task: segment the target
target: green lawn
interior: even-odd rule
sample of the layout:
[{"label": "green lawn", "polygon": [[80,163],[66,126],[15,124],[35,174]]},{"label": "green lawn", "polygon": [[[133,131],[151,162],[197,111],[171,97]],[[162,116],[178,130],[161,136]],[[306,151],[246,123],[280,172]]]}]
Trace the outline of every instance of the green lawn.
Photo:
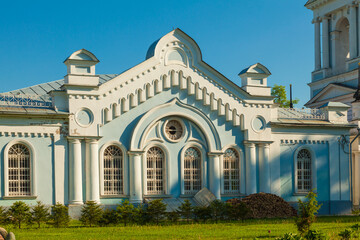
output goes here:
[{"label": "green lawn", "polygon": [[[14,232],[17,240],[33,239],[40,240],[62,240],[77,239],[82,240],[99,239],[103,240],[107,239],[111,240],[116,239],[252,239],[256,237],[262,239],[276,238],[288,232],[297,232],[292,220],[249,220],[243,223],[239,222],[212,224],[214,223],[204,224],[185,224],[161,226],[129,226],[125,227],[121,226],[111,227],[82,227],[77,221],[73,221],[70,227],[57,229],[49,227],[44,227],[40,229],[36,229],[31,227],[22,229],[16,229],[7,225],[7,229]],[[328,234],[331,239],[337,239],[337,233],[360,221],[360,217],[352,217],[323,217],[319,218],[317,223],[314,224],[314,228],[322,231]],[[267,233],[270,229],[271,233]]]}]

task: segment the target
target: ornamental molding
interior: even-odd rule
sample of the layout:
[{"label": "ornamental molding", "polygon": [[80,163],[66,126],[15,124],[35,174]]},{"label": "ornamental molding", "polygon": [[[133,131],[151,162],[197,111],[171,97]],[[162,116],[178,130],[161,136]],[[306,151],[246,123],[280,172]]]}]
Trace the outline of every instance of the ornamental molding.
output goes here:
[{"label": "ornamental molding", "polygon": [[304,144],[325,144],[329,142],[326,140],[311,140],[295,139],[281,139],[280,142],[281,145],[287,145]]}]

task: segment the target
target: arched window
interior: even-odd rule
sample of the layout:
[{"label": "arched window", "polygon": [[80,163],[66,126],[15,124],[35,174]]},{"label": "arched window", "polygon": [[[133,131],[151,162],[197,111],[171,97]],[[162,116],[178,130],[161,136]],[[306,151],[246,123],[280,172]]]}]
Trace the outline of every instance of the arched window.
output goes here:
[{"label": "arched window", "polygon": [[147,194],[152,195],[157,195],[164,194],[164,170],[165,156],[163,151],[158,147],[151,147],[147,152],[146,158],[147,170]]},{"label": "arched window", "polygon": [[230,148],[225,151],[223,164],[224,184],[224,193],[239,193],[240,191],[240,161],[238,152],[234,149]]},{"label": "arched window", "polygon": [[311,154],[307,149],[303,149],[298,152],[296,157],[297,163],[297,171],[296,169],[297,177],[296,182],[297,180],[297,191],[300,192],[308,192],[312,190],[312,161]]},{"label": "arched window", "polygon": [[31,155],[28,147],[23,144],[17,143],[10,147],[8,151],[8,196],[31,196]]},{"label": "arched window", "polygon": [[202,185],[201,176],[201,154],[200,152],[197,148],[191,147],[185,151],[184,158],[184,193],[187,194],[194,194],[201,190]]},{"label": "arched window", "polygon": [[103,165],[104,177],[104,195],[114,195],[123,194],[123,164],[124,166],[123,159],[123,154],[122,150],[118,147],[114,145],[111,145],[106,148],[104,152],[104,161]]}]

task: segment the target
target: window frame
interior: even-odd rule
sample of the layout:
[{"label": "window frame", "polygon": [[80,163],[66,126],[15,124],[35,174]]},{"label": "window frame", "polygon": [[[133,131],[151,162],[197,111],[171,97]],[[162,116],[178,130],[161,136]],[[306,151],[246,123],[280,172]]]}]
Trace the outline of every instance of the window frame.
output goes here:
[{"label": "window frame", "polygon": [[[142,158],[142,172],[143,174],[142,179],[143,195],[146,197],[160,197],[165,196],[165,197],[169,194],[168,189],[169,189],[168,182],[169,184],[168,177],[169,170],[168,168],[170,159],[170,155],[166,147],[159,143],[155,142],[150,144],[144,148],[144,152]],[[164,189],[163,190],[163,194],[149,194],[147,191],[147,154],[148,150],[153,147],[157,147],[160,148],[163,152],[164,153],[163,172],[163,185]]]},{"label": "window frame", "polygon": [[[99,152],[99,165],[100,165],[99,169],[100,173],[99,172],[100,186],[100,198],[110,198],[125,197],[129,195],[129,187],[128,160],[128,156],[127,151],[123,144],[120,142],[116,141],[112,141],[107,143],[102,146]],[[104,153],[107,148],[113,145],[120,148],[122,152],[123,156],[123,194],[119,194],[109,195],[104,193]]]},{"label": "window frame", "polygon": [[201,155],[201,164],[200,162],[201,170],[201,188],[200,190],[205,187],[207,188],[207,156],[205,148],[200,144],[196,142],[191,142],[186,145],[185,145],[181,151],[181,162],[180,166],[181,170],[180,176],[181,184],[181,195],[184,196],[193,196],[197,193],[193,194],[186,194],[185,192],[184,185],[184,169],[185,153],[187,149],[192,148],[197,148],[199,151]]},{"label": "window frame", "polygon": [[294,164],[293,168],[294,170],[293,174],[294,178],[293,177],[294,191],[294,195],[307,195],[309,191],[299,191],[298,187],[298,183],[297,178],[298,180],[297,166],[298,160],[297,158],[298,154],[301,150],[305,150],[309,151],[311,158],[311,179],[312,177],[311,183],[311,187],[310,191],[312,190],[316,191],[317,187],[317,173],[316,168],[317,170],[316,163],[316,156],[315,152],[311,147],[307,146],[300,146],[302,147],[298,147],[294,153],[293,159],[294,157]]},{"label": "window frame", "polygon": [[[31,143],[23,139],[17,139],[9,142],[6,146],[4,150],[4,198],[15,199],[32,199],[37,197],[36,180],[35,170],[36,168],[36,154],[34,148]],[[16,144],[22,144],[28,148],[30,155],[30,195],[24,196],[20,195],[18,196],[14,195],[10,196],[9,193],[9,168],[8,163],[9,154],[8,154],[11,147],[15,145]]]}]

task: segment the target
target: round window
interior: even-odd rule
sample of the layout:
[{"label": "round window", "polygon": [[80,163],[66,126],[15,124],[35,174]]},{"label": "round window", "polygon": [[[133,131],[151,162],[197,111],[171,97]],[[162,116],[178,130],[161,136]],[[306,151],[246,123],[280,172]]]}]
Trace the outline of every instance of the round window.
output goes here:
[{"label": "round window", "polygon": [[172,141],[176,141],[180,139],[183,135],[184,131],[183,126],[178,120],[170,120],[165,123],[165,134],[168,139]]},{"label": "round window", "polygon": [[253,119],[253,129],[258,132],[260,132],[264,130],[265,130],[265,120],[261,117],[259,116]]},{"label": "round window", "polygon": [[78,111],[76,115],[76,119],[77,123],[81,126],[88,126],[92,123],[93,119],[93,117],[92,112],[88,109],[82,109]]}]

